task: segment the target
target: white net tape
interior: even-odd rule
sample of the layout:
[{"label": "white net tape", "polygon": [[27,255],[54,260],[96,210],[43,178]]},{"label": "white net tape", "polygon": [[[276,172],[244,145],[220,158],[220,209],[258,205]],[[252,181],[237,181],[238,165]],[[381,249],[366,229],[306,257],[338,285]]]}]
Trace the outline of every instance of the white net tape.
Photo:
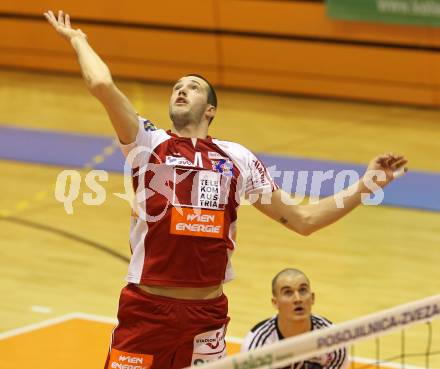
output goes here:
[{"label": "white net tape", "polygon": [[335,350],[342,347],[350,346],[358,342],[371,339],[403,329],[412,325],[434,320],[440,317],[440,294],[431,297],[405,304],[338,324],[302,335],[288,338],[276,343],[268,345],[254,351],[231,356],[221,360],[197,366],[206,369],[244,369],[277,368],[281,367]]}]

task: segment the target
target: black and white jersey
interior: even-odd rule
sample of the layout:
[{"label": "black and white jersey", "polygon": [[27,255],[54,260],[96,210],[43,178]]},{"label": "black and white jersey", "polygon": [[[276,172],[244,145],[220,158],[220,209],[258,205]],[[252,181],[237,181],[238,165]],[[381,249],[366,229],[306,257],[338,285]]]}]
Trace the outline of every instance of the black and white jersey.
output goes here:
[{"label": "black and white jersey", "polygon": [[[275,316],[259,323],[247,334],[241,347],[241,352],[251,351],[268,344],[274,343],[284,339],[279,329],[277,316]],[[347,350],[342,348],[337,350],[315,357],[309,359],[305,361],[292,364],[291,366],[285,367],[282,369],[343,369],[347,368],[348,364]],[[312,330],[320,329],[332,325],[330,321],[323,317],[312,314],[311,317],[311,323]]]}]

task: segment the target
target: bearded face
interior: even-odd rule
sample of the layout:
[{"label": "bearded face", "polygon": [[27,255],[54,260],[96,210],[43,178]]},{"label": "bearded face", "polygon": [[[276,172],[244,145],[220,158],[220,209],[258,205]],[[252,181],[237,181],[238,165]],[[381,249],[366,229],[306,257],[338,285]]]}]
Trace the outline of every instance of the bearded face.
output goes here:
[{"label": "bearded face", "polygon": [[210,106],[207,101],[208,89],[206,82],[199,78],[194,76],[187,76],[182,78],[174,85],[169,104],[169,115],[175,126],[183,126],[192,123],[199,123],[201,122]]}]

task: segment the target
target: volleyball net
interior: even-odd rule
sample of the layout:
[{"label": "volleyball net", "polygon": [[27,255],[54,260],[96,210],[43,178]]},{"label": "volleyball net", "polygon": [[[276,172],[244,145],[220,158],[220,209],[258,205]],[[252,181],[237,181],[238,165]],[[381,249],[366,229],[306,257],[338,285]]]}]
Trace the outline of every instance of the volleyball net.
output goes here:
[{"label": "volleyball net", "polygon": [[[431,297],[398,306],[325,328],[312,331],[306,334],[285,339],[279,342],[265,346],[256,350],[227,357],[221,360],[197,366],[206,369],[228,369],[291,368],[304,367],[301,365],[296,366],[291,364],[300,363],[330,353],[338,349],[345,348],[350,352],[350,360],[349,369],[384,368],[414,368],[412,363],[416,357],[417,368],[440,369],[440,323],[440,294]],[[369,358],[362,360],[360,356]]]}]

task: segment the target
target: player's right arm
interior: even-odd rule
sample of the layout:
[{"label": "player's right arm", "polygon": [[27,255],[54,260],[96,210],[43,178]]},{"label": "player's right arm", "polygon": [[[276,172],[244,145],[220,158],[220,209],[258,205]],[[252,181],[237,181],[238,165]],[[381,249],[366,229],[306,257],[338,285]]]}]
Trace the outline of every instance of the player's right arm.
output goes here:
[{"label": "player's right arm", "polygon": [[[374,191],[387,185],[396,178],[395,174],[404,174],[407,170],[406,165],[407,161],[404,156],[392,154],[386,154],[380,155],[371,160],[363,177],[355,183],[335,194],[321,199],[316,203],[311,203],[303,205],[292,205],[285,199],[290,199],[290,195],[280,189],[273,191],[269,199],[265,199],[261,195],[253,204],[255,207],[266,215],[275,220],[280,222],[288,228],[302,235],[306,236],[323,228],[335,222],[340,219],[362,203],[363,196],[371,194]],[[378,178],[378,173],[384,174],[382,178]]]},{"label": "player's right arm", "polygon": [[117,87],[113,81],[111,74],[107,66],[88,43],[86,35],[79,29],[72,29],[69,15],[59,11],[57,19],[51,10],[43,14],[58,33],[70,42],[77,55],[84,80],[89,90],[103,105],[107,112],[118,137],[121,143],[126,144],[135,141],[139,126],[136,111],[128,99]]}]

